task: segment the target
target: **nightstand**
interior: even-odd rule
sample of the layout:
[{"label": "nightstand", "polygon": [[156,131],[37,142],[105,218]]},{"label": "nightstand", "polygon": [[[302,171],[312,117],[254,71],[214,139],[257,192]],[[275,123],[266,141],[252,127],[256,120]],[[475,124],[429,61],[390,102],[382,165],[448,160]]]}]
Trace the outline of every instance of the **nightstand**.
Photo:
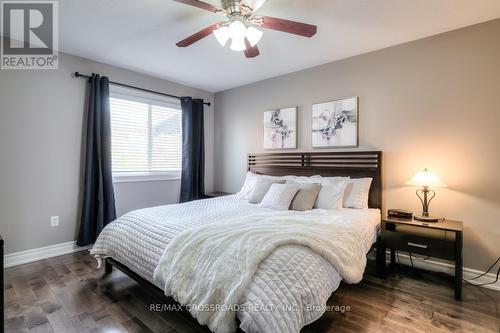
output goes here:
[{"label": "nightstand", "polygon": [[[463,226],[461,221],[445,220],[441,222],[431,223],[422,222],[411,219],[392,217],[386,217],[382,221],[381,253],[385,254],[388,247],[391,253],[391,266],[395,265],[395,251],[400,251],[442,259],[453,261],[455,265],[454,284],[456,300],[461,300],[462,288],[463,266],[462,252],[463,240]],[[385,260],[383,260],[383,268],[381,268],[385,276]]]},{"label": "nightstand", "polygon": [[231,195],[234,193],[220,192],[212,192],[210,193],[206,193],[205,196],[207,198],[212,198],[226,196]]}]

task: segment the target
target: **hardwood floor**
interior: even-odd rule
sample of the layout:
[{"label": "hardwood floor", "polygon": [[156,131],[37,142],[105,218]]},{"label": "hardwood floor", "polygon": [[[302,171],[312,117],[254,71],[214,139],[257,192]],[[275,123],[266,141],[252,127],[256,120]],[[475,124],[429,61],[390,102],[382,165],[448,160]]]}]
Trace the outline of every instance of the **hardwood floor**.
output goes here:
[{"label": "hardwood floor", "polygon": [[[81,332],[160,332],[165,333],[206,332],[206,328],[200,327],[187,313],[171,312],[149,312],[150,304],[162,301],[116,270],[110,276],[104,276],[104,269],[96,270],[96,262],[86,251],[6,269],[5,301],[6,332],[60,332],[64,333]],[[332,306],[350,306],[349,312],[333,311],[326,312],[319,320],[304,328],[303,332],[313,333],[324,332],[426,332],[500,332],[500,292],[492,291],[464,285],[464,302],[454,301],[452,288],[443,285],[440,277],[419,272],[409,271],[404,274],[395,274],[384,281],[367,273],[364,282],[356,285],[342,284],[327,303]]]}]

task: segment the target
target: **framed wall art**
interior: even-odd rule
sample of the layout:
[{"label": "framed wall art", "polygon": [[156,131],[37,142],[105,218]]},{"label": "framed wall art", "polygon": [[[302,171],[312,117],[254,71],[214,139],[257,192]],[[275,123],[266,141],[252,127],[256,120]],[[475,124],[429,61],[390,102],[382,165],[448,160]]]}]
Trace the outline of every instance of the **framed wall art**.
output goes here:
[{"label": "framed wall art", "polygon": [[287,108],[278,109],[264,112],[264,139],[263,141],[264,149],[293,149],[297,148],[297,113],[298,107],[291,107]]},{"label": "framed wall art", "polygon": [[312,148],[319,148],[358,147],[358,97],[352,97],[350,98],[315,104],[312,107]]}]

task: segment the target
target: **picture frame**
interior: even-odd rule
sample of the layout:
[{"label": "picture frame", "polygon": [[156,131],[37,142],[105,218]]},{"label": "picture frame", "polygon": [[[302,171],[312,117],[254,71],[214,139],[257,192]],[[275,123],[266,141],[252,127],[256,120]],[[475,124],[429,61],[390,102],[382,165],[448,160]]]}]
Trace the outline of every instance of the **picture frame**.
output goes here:
[{"label": "picture frame", "polygon": [[359,97],[353,97],[345,98],[319,103],[313,104],[311,115],[311,140],[312,148],[350,148],[359,146]]},{"label": "picture frame", "polygon": [[283,149],[297,149],[297,139],[298,135],[297,130],[297,122],[298,106],[288,107],[271,110],[264,112],[263,127],[263,145],[264,149],[272,150]]}]

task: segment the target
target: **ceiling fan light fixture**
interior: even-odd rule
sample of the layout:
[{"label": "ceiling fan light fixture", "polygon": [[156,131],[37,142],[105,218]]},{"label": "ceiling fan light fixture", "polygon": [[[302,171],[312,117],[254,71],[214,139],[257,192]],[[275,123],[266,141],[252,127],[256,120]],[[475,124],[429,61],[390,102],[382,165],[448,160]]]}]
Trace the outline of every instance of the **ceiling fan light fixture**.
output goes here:
[{"label": "ceiling fan light fixture", "polygon": [[[236,51],[244,51],[245,58],[255,58],[261,54],[257,45],[263,37],[263,32],[261,28],[274,30],[310,38],[314,36],[317,32],[317,26],[310,24],[268,16],[254,15],[255,13],[267,0],[223,0],[217,1],[221,6],[215,6],[202,0],[171,0],[173,1],[208,11],[214,13],[219,14],[225,18],[222,21],[212,24],[175,44],[181,48],[187,47],[213,34],[219,43],[224,47],[230,42],[230,49]],[[216,2],[213,0],[209,2]]]},{"label": "ceiling fan light fixture", "polygon": [[228,29],[229,31],[229,35],[233,42],[233,44],[235,40],[240,40],[244,45],[244,39],[246,35],[246,31],[247,31],[246,27],[241,21],[237,20],[235,20],[230,24]]},{"label": "ceiling fan light fixture", "polygon": [[236,39],[232,38],[232,42],[230,48],[231,50],[241,52],[239,51],[244,51],[246,48],[245,41],[244,43],[244,38],[238,39]]},{"label": "ceiling fan light fixture", "polygon": [[213,31],[213,33],[218,42],[224,47],[230,38],[229,29],[227,26],[224,26],[220,28]]},{"label": "ceiling fan light fixture", "polygon": [[248,27],[246,33],[246,37],[248,40],[251,46],[254,47],[259,42],[263,35],[263,32],[253,27]]}]

